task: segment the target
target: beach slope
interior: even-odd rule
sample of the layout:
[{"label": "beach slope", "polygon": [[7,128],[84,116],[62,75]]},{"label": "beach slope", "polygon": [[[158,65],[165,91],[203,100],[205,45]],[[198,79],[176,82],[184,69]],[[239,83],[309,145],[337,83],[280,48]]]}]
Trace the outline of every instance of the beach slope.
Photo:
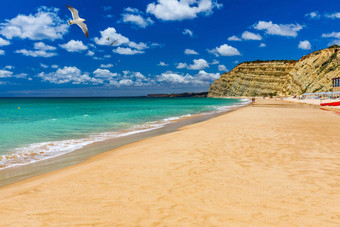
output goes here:
[{"label": "beach slope", "polygon": [[83,163],[0,188],[0,225],[6,226],[13,225],[20,226],[55,225],[156,226],[160,225],[173,226],[287,226],[340,226],[340,220],[340,142],[339,138],[340,126],[340,116],[332,112],[295,104],[282,103],[278,101],[260,100],[255,105],[246,107],[203,122],[187,126],[178,131],[144,140],[98,155]]}]

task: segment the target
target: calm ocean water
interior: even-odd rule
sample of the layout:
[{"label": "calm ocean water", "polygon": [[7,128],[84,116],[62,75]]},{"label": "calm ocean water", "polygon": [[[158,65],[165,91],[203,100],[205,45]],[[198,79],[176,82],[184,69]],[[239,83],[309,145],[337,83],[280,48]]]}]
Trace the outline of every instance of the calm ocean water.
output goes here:
[{"label": "calm ocean water", "polygon": [[222,111],[232,107],[245,104],[245,100],[205,98],[141,98],[0,98],[0,169],[16,165],[21,165],[61,155],[78,149],[95,142],[163,127],[166,124],[184,117],[202,113],[209,113]]}]

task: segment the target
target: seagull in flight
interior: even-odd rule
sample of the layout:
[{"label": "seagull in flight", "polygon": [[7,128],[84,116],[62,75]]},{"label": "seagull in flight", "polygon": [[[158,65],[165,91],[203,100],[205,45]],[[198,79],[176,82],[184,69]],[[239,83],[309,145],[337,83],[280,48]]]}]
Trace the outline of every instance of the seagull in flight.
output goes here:
[{"label": "seagull in flight", "polygon": [[77,10],[74,8],[68,5],[65,6],[70,10],[72,14],[73,20],[68,20],[68,23],[69,25],[76,24],[80,27],[87,38],[88,38],[88,29],[86,24],[82,22],[87,21],[84,19],[80,18],[78,14],[78,10]]},{"label": "seagull in flight", "polygon": [[[114,41],[109,45],[111,46],[118,41],[118,39]],[[110,37],[107,37],[106,40],[109,41],[110,39]]]},{"label": "seagull in flight", "polygon": [[114,41],[109,45],[111,46],[118,41],[118,39]]}]

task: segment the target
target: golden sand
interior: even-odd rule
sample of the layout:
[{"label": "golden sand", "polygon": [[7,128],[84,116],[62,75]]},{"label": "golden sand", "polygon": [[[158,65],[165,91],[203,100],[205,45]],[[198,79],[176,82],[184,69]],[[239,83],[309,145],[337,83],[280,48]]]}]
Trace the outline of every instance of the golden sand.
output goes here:
[{"label": "golden sand", "polygon": [[275,226],[340,226],[340,115],[315,108],[302,108],[297,104],[278,105],[277,101],[259,100],[256,105],[243,108],[207,121],[184,127],[179,131],[143,140],[94,157],[83,163],[4,187],[0,189],[0,225],[34,226],[87,225],[112,226]]},{"label": "golden sand", "polygon": [[329,103],[336,102],[340,101],[340,99],[339,98],[335,99],[321,99],[323,100],[317,99],[303,99],[299,100],[298,98],[287,97],[289,98],[285,98],[285,101],[297,103],[307,104],[309,105],[313,105],[318,107],[335,111],[339,112],[340,110],[340,106],[322,106],[319,104],[324,103]]}]

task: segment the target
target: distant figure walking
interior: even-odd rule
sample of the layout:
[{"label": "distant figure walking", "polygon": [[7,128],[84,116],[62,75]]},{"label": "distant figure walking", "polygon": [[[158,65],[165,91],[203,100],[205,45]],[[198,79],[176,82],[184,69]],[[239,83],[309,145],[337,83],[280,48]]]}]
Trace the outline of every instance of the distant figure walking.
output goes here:
[{"label": "distant figure walking", "polygon": [[252,97],[252,104],[255,103],[255,97]]}]

